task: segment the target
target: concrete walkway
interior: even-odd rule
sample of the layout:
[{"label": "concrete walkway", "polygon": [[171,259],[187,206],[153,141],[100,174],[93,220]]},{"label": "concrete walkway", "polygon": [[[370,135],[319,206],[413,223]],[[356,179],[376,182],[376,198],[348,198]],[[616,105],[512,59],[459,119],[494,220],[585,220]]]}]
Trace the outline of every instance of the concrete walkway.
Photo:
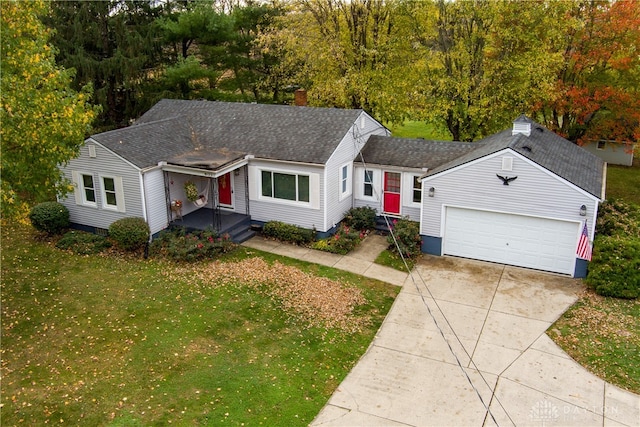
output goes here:
[{"label": "concrete walkway", "polygon": [[545,331],[578,297],[583,288],[578,281],[561,276],[501,265],[446,257],[425,257],[410,275],[373,264],[373,260],[387,245],[383,236],[369,236],[357,251],[343,257],[257,238],[244,243],[250,247],[343,269],[392,283],[403,287],[370,347],[311,424],[315,426],[570,426],[640,426],[640,397],[611,385],[596,377],[577,364],[548,338]]}]

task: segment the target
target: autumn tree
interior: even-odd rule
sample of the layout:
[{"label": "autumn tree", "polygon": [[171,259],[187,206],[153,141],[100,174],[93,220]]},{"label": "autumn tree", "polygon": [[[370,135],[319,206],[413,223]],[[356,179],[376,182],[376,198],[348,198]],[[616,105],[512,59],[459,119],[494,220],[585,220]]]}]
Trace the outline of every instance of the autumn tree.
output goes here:
[{"label": "autumn tree", "polygon": [[48,3],[41,1],[20,2],[16,1],[1,1],[1,38],[2,42],[1,61],[2,77],[0,81],[1,107],[0,111],[2,150],[1,168],[2,178],[2,213],[4,217],[24,214],[30,203],[48,200],[55,194],[61,195],[71,190],[57,166],[76,156],[97,110],[89,105],[90,90],[86,87],[78,93],[70,88],[73,72],[56,66],[53,47],[49,43],[50,31],[45,28],[38,17],[46,13]]},{"label": "autumn tree", "polygon": [[540,102],[535,109],[540,119],[549,128],[578,143],[583,143],[590,140],[613,140],[630,143],[640,138],[640,57],[638,53],[640,46],[640,1],[611,1],[593,0],[562,3],[564,7],[562,18],[557,21],[564,36],[556,41],[556,48],[562,55],[562,63],[556,72],[556,83],[552,92],[554,96],[546,102]]},{"label": "autumn tree", "polygon": [[454,140],[472,141],[502,129],[521,113],[530,111],[535,102],[545,98],[551,89],[558,57],[545,46],[551,32],[549,24],[554,18],[543,2],[532,2],[479,0],[456,2],[439,0],[435,1],[407,1],[401,10],[415,47],[415,60],[412,72],[405,74],[413,79],[415,89],[412,95],[414,100],[412,117],[443,124],[451,133]]},{"label": "autumn tree", "polygon": [[405,50],[396,30],[394,9],[398,2],[379,0],[305,0],[295,3],[295,7],[287,16],[283,36],[287,38],[288,52],[299,59],[292,62],[305,64],[298,70],[298,83],[310,90],[311,102],[320,105],[347,108],[363,108],[385,121],[396,111],[394,93],[398,89],[389,83],[394,81],[394,68],[402,65]]}]

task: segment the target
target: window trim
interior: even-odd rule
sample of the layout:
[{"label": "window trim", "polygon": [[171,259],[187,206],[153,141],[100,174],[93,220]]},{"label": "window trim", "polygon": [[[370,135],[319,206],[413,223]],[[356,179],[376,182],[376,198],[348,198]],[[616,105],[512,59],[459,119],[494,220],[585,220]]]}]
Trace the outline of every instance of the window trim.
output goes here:
[{"label": "window trim", "polygon": [[[96,180],[94,175],[90,173],[82,172],[78,172],[78,181],[81,199],[81,204],[87,206],[93,207],[97,207],[97,193],[98,195],[96,184]],[[84,179],[85,175],[91,178],[93,186],[90,190],[93,191],[94,201],[87,200],[86,192],[89,188],[85,186]]]},{"label": "window trim", "polygon": [[[258,195],[259,199],[280,203],[307,207],[311,206],[312,191],[311,174],[307,173],[302,173],[291,171],[286,171],[264,168],[258,169],[259,189]],[[275,197],[275,186],[274,174],[289,175],[294,176],[295,178],[296,189],[295,190],[296,200]],[[299,177],[302,176],[308,178],[308,193],[307,195],[308,201],[304,201],[300,200],[300,186]],[[270,195],[265,195],[264,190],[263,173],[269,173],[271,177],[271,184]]]},{"label": "window trim", "polygon": [[[340,166],[339,171],[339,178],[338,182],[339,188],[339,200],[341,201],[351,196],[352,192],[352,163],[348,162]],[[346,177],[345,173],[346,171]]]},{"label": "window trim", "polygon": [[[422,182],[420,179],[420,175],[414,175],[416,174],[412,175],[411,202],[415,205],[420,205],[422,202],[422,189],[423,187]],[[418,201],[415,201],[416,192],[419,192],[420,197]],[[417,183],[418,187],[415,187]]]},{"label": "window trim", "polygon": [[[118,212],[126,212],[124,190],[122,177],[106,174],[99,174],[100,191],[101,199],[101,208],[105,210],[113,211]],[[114,185],[114,191],[116,199],[116,205],[111,205],[107,203],[106,191],[106,187],[104,182],[104,178],[113,179]]]},{"label": "window trim", "polygon": [[[102,208],[109,210],[119,211],[118,196],[118,190],[116,182],[117,181],[116,177],[111,176],[107,175],[100,175],[101,193],[102,204]],[[107,190],[105,180],[109,179],[113,181],[114,190]],[[107,193],[112,193],[115,198],[115,205],[109,204],[108,201]]]},{"label": "window trim", "polygon": [[[363,174],[363,179],[362,194],[363,198],[368,198],[375,199],[375,194],[374,181],[375,171],[371,169],[362,168]],[[369,186],[371,190],[371,195],[366,194],[367,186]]]}]

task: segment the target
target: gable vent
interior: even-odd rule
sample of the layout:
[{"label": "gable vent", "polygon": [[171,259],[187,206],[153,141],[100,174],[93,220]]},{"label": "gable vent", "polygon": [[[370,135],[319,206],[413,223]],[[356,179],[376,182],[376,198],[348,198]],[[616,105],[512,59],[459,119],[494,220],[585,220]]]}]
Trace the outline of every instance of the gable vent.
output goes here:
[{"label": "gable vent", "polygon": [[96,158],[96,149],[95,145],[88,145],[88,150],[90,159],[91,158]]},{"label": "gable vent", "polygon": [[502,170],[505,171],[512,171],[513,165],[513,158],[511,157],[503,157],[502,160]]}]

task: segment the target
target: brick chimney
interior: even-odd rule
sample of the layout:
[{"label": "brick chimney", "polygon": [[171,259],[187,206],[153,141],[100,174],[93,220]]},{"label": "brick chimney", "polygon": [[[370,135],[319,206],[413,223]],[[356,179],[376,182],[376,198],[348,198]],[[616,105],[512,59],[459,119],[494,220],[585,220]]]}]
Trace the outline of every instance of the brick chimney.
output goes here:
[{"label": "brick chimney", "polygon": [[306,106],[307,104],[307,93],[305,89],[302,88],[298,89],[294,92],[294,105],[297,106]]}]

